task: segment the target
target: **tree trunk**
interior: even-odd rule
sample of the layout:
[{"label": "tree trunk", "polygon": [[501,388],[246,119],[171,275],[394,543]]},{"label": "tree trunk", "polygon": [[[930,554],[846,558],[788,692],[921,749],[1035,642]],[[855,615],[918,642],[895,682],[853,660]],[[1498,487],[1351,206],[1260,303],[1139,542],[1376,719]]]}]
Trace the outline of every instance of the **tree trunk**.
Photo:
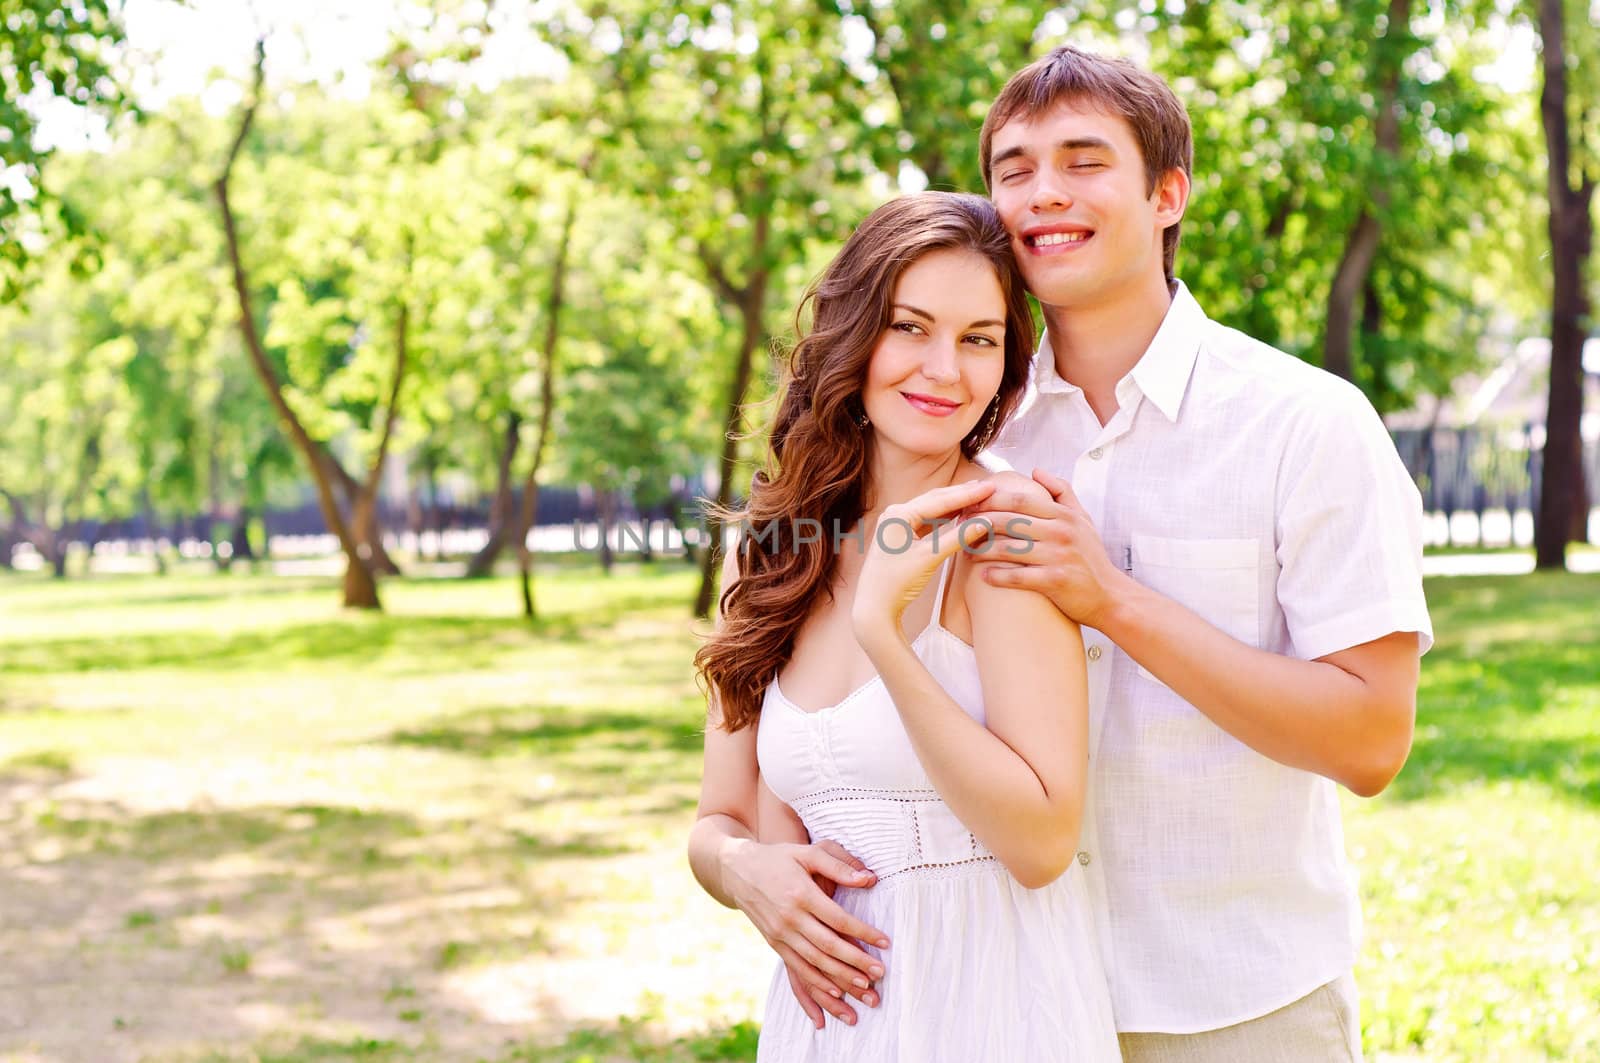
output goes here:
[{"label": "tree trunk", "polygon": [[1410,0],[1390,0],[1385,38],[1376,45],[1376,79],[1380,85],[1374,125],[1378,165],[1370,176],[1370,202],[1364,204],[1349,234],[1330,289],[1327,306],[1322,368],[1347,380],[1354,379],[1352,347],[1356,301],[1368,283],[1370,271],[1380,245],[1382,230],[1379,217],[1389,205],[1388,178],[1381,163],[1399,157],[1398,100],[1399,79],[1409,37]]},{"label": "tree trunk", "polygon": [[595,496],[598,531],[598,553],[602,572],[607,575],[611,574],[614,562],[614,555],[610,540],[612,530],[615,524],[615,491],[606,487],[597,487]]},{"label": "tree trunk", "polygon": [[534,553],[527,540],[535,525],[538,505],[538,478],[548,445],[555,407],[560,318],[564,303],[564,286],[572,236],[577,214],[576,194],[569,198],[553,265],[551,283],[546,302],[545,325],[542,348],[540,403],[529,469],[523,481],[521,509],[515,528],[514,542],[518,560],[520,593],[525,617],[531,621],[538,617],[533,586]]},{"label": "tree trunk", "polygon": [[[762,335],[761,314],[766,276],[764,271],[757,274],[749,289],[742,310],[743,325],[740,345],[728,396],[724,409],[723,440],[719,462],[719,480],[716,501],[719,508],[726,509],[733,502],[733,482],[737,467],[739,438],[742,424],[742,414],[752,374],[752,357]],[[707,528],[710,538],[700,558],[700,582],[694,605],[694,615],[701,619],[709,619],[713,595],[723,556],[723,529],[721,521],[713,515],[708,515]]]},{"label": "tree trunk", "polygon": [[[436,454],[430,450],[426,454],[424,461],[425,480],[428,492],[428,502],[424,518],[424,530],[431,526],[434,535],[432,561],[437,562],[443,558],[442,539],[443,527],[438,484],[438,459]],[[419,553],[421,550],[421,538],[419,534]]]},{"label": "tree trunk", "polygon": [[338,509],[331,476],[322,459],[321,447],[311,439],[284,395],[282,385],[266,355],[253,315],[249,280],[242,260],[236,223],[230,206],[228,184],[231,170],[246,139],[260,101],[264,75],[264,40],[257,40],[253,86],[224,166],[214,185],[221,215],[240,315],[240,324],[247,354],[271,402],[313,477],[323,521],[339,542],[347,563],[343,584],[343,605],[352,608],[381,609],[375,579],[361,554],[355,537]]},{"label": "tree trunk", "polygon": [[165,577],[168,573],[168,564],[160,548],[160,540],[157,517],[152,504],[148,487],[141,490],[141,514],[143,521],[145,534],[151,544],[151,554],[157,575]]},{"label": "tree trunk", "polygon": [[1568,112],[1563,0],[1538,0],[1544,82],[1541,97],[1541,112],[1548,153],[1549,232],[1552,254],[1553,286],[1549,386],[1539,510],[1535,530],[1536,568],[1564,569],[1567,542],[1587,526],[1582,454],[1581,425],[1583,394],[1582,352],[1588,308],[1583,272],[1592,244],[1591,202],[1595,186],[1593,176],[1583,175],[1575,189],[1572,183],[1572,148]]},{"label": "tree trunk", "polygon": [[358,549],[370,569],[377,575],[398,575],[402,572],[387,551],[383,538],[383,526],[378,508],[379,499],[375,488],[371,490],[362,482],[356,480],[325,447],[321,447],[323,459],[327,464],[335,485],[341,492],[351,528],[358,541]]},{"label": "tree trunk", "polygon": [[513,529],[516,506],[512,486],[512,468],[520,442],[521,418],[517,412],[511,411],[506,414],[506,424],[497,465],[495,494],[491,504],[487,543],[472,557],[465,574],[467,578],[481,578],[490,574]]},{"label": "tree trunk", "polygon": [[647,563],[654,563],[655,557],[651,539],[655,518],[652,513],[641,510],[639,515],[641,528],[640,551],[640,561]]},{"label": "tree trunk", "polygon": [[[360,497],[366,501],[362,519],[356,522],[357,532],[368,552],[369,562],[376,571],[388,575],[400,575],[400,570],[389,554],[383,540],[383,529],[379,514],[381,480],[398,414],[398,406],[409,361],[409,303],[403,293],[397,307],[394,367],[391,386],[386,402],[383,429],[365,481],[361,486]],[[411,261],[408,236],[407,262]]]},{"label": "tree trunk", "polygon": [[0,531],[4,538],[0,546],[5,555],[5,568],[14,568],[12,556],[16,547],[25,542],[32,544],[38,549],[38,544],[35,539],[35,531],[27,516],[26,508],[20,498],[0,487],[0,495],[8,504],[11,514],[11,518]]},{"label": "tree trunk", "polygon": [[232,551],[233,560],[255,562],[257,558],[250,539],[250,526],[252,515],[248,507],[241,505],[238,509],[228,541]]}]

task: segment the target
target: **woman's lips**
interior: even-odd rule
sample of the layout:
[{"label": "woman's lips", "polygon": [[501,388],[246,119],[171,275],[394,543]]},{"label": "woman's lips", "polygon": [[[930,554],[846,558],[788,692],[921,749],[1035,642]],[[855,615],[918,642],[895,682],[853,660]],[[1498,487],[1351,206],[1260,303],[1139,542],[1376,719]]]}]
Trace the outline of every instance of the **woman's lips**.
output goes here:
[{"label": "woman's lips", "polygon": [[908,403],[921,412],[938,417],[946,417],[952,415],[960,408],[959,404],[949,402],[913,393],[901,393]]}]

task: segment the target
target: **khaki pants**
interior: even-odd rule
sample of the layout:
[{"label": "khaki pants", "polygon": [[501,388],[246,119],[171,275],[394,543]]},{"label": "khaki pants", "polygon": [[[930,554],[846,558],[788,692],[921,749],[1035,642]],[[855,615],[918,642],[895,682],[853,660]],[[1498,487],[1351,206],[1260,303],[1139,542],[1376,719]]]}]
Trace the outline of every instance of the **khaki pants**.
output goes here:
[{"label": "khaki pants", "polygon": [[1348,974],[1267,1015],[1231,1026],[1194,1034],[1129,1033],[1118,1035],[1125,1063],[1352,1063],[1362,1063],[1356,984],[1352,975]]}]

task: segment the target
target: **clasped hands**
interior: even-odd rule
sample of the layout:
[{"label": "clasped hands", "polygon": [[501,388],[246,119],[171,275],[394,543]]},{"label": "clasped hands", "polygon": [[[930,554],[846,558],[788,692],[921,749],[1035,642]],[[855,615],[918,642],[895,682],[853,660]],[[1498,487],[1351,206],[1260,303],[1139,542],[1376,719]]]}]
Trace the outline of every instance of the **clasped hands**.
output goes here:
[{"label": "clasped hands", "polygon": [[857,639],[871,657],[887,642],[903,638],[899,619],[924,588],[940,562],[960,548],[983,570],[985,580],[994,586],[1033,590],[1049,598],[1064,615],[1083,625],[1102,630],[1124,574],[1108,557],[1098,531],[1067,481],[1037,468],[1031,479],[1012,472],[931,490],[905,503],[887,508],[879,519],[880,530],[893,521],[908,527],[903,544],[883,532],[873,536],[854,601],[852,620]]}]

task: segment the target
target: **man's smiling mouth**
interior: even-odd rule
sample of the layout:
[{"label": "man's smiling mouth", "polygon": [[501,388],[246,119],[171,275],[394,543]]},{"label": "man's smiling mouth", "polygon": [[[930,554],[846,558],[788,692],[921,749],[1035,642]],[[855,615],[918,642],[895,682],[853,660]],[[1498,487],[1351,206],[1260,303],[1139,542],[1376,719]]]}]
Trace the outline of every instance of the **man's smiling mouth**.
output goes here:
[{"label": "man's smiling mouth", "polygon": [[1088,239],[1092,235],[1088,232],[1081,231],[1079,232],[1049,233],[1027,238],[1027,243],[1033,247],[1045,247],[1065,244],[1080,243]]}]

